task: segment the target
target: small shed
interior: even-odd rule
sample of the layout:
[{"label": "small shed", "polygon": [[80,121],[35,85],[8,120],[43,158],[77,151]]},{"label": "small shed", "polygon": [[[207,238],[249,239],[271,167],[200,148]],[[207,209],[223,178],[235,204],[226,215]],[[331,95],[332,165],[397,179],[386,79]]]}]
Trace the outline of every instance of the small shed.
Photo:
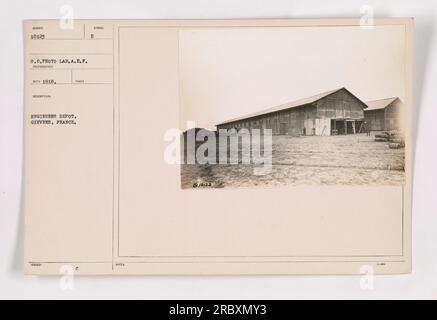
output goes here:
[{"label": "small shed", "polygon": [[401,100],[397,97],[390,98],[370,101],[366,102],[368,107],[364,111],[364,118],[366,126],[367,131],[399,131],[402,129],[401,122],[403,109],[403,105]]}]

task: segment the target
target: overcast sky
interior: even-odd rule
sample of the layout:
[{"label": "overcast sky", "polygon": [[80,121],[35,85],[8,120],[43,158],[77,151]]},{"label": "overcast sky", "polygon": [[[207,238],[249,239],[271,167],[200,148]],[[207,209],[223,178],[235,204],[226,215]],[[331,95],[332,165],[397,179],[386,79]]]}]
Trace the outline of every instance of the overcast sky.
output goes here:
[{"label": "overcast sky", "polygon": [[397,96],[403,100],[405,96],[405,26],[380,26],[372,30],[355,27],[320,27],[242,28],[181,30],[179,40],[181,124],[183,130],[187,120],[195,120],[197,127],[215,128],[215,124],[240,116],[344,86],[364,101]]}]

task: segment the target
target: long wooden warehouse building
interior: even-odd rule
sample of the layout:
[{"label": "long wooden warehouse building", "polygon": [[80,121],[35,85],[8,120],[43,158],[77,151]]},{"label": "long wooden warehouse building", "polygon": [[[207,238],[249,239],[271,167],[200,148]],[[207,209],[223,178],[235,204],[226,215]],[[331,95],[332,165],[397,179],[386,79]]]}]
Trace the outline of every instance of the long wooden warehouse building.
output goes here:
[{"label": "long wooden warehouse building", "polygon": [[364,111],[368,106],[344,87],[310,97],[271,108],[224,122],[217,125],[217,129],[229,129],[234,128],[238,130],[243,128],[250,129],[271,129],[273,134],[278,135],[317,135],[322,136],[326,135],[347,134],[352,134],[364,132],[365,128],[364,123]]}]

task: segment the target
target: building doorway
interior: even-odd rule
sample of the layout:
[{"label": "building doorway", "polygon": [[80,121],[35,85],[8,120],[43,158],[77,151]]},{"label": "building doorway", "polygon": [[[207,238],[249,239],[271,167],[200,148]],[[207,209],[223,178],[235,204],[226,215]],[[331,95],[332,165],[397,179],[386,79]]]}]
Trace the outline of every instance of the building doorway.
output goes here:
[{"label": "building doorway", "polygon": [[286,135],[288,133],[287,130],[287,124],[285,123],[280,123],[280,135]]},{"label": "building doorway", "polygon": [[345,121],[343,120],[337,120],[333,119],[332,121],[331,119],[331,135],[339,135],[346,134],[345,129]]},{"label": "building doorway", "polygon": [[332,119],[334,120],[331,120],[331,135],[339,135],[354,134],[362,132],[363,128],[363,121],[361,120],[341,119],[343,120]]}]

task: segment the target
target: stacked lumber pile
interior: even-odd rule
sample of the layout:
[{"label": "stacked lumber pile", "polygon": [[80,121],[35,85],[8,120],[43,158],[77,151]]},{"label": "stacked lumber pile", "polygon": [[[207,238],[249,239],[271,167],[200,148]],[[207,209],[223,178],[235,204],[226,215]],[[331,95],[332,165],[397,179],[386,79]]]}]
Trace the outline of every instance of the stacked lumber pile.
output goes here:
[{"label": "stacked lumber pile", "polygon": [[382,132],[380,133],[375,135],[375,141],[380,142],[388,142],[390,138],[390,136],[389,132]]},{"label": "stacked lumber pile", "polygon": [[405,147],[405,143],[404,139],[400,133],[396,132],[382,132],[379,134],[375,135],[375,141],[380,142],[389,142],[389,148],[394,149],[400,149]]}]

